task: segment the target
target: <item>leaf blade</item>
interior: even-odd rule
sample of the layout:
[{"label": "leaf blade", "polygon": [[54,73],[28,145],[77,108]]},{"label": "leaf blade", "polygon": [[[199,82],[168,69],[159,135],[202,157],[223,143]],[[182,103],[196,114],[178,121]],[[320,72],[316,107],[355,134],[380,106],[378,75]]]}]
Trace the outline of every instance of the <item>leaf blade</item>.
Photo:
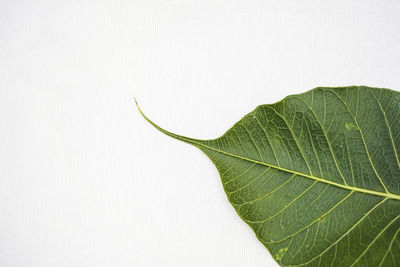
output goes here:
[{"label": "leaf blade", "polygon": [[[400,128],[397,123],[400,119],[400,94],[391,90],[365,87],[345,87],[341,88],[317,88],[302,94],[290,96],[275,104],[261,105],[240,120],[220,138],[209,140],[198,140],[174,134],[159,127],[142,114],[152,125],[167,135],[198,147],[210,158],[219,171],[224,188],[229,200],[238,214],[254,231],[258,239],[265,245],[277,262],[283,266],[295,266],[334,265],[347,266],[361,264],[365,266],[395,266],[398,261],[397,256],[400,252],[399,228],[400,188],[400,167],[398,153],[400,145]],[[370,228],[371,234],[360,234]]]}]

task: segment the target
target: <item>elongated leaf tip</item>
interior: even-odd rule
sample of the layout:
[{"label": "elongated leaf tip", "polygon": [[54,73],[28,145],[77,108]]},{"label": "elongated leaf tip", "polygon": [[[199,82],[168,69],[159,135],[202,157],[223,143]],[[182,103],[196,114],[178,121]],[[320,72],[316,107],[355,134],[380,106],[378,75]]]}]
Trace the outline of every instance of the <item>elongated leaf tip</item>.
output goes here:
[{"label": "elongated leaf tip", "polygon": [[148,121],[153,124],[144,114],[139,106],[139,105],[135,97],[134,96],[134,100],[137,107],[141,115]]},{"label": "elongated leaf tip", "polygon": [[194,139],[183,136],[175,134],[164,129],[159,126],[152,121],[144,114],[140,108],[136,99],[137,98],[134,98],[136,105],[140,113],[144,119],[150,123],[150,124],[163,133],[169,136],[174,138],[185,142],[192,143],[192,140],[196,140]]},{"label": "elongated leaf tip", "polygon": [[138,102],[137,101],[135,97],[134,100],[139,111],[143,118],[147,121],[157,129],[162,132],[166,134],[171,136],[175,136],[175,135],[167,131],[160,127],[152,121],[144,114],[139,106]]},{"label": "elongated leaf tip", "polygon": [[140,110],[138,103],[135,97],[134,96],[134,100],[136,105],[139,110]]}]

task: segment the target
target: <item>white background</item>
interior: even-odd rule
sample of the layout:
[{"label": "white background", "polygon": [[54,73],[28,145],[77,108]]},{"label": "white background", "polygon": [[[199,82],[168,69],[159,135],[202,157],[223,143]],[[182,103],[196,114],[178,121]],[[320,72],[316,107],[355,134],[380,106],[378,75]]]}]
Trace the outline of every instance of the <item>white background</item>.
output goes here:
[{"label": "white background", "polygon": [[37,1],[0,0],[0,266],[59,267],[72,266],[276,266],[266,249],[259,243],[251,229],[238,217],[225,196],[217,171],[209,160],[197,149],[162,135],[140,117],[133,100],[137,98],[144,112],[163,127],[183,135],[204,139],[218,137],[244,115],[260,104],[272,103],[289,94],[303,92],[318,86],[370,85],[400,90],[400,0],[288,1],[248,0],[136,1]]}]

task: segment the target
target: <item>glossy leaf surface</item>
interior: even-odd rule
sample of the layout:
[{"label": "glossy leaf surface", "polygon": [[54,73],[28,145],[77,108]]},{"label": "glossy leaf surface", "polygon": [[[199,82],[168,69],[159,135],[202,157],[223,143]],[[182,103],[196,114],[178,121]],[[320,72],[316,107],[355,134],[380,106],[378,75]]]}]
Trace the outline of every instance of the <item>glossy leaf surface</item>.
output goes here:
[{"label": "glossy leaf surface", "polygon": [[212,140],[198,140],[174,134],[160,128],[143,115],[155,127],[167,135],[198,147],[209,157],[218,169],[227,197],[239,215],[251,228],[281,266],[400,266],[400,106],[400,93],[391,90],[356,86],[339,88],[317,88],[302,94],[289,96],[275,104],[261,105],[244,117],[222,136]]}]

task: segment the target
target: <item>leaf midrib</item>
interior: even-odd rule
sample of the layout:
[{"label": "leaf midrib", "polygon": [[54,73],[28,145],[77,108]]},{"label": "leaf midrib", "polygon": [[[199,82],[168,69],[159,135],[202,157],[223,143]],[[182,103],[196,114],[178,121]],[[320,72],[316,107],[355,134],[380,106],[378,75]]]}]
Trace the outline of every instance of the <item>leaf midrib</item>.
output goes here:
[{"label": "leaf midrib", "polygon": [[271,164],[263,162],[231,153],[211,147],[199,142],[195,139],[190,138],[172,133],[162,128],[149,119],[141,110],[136,101],[136,104],[142,116],[152,125],[157,129],[163,133],[175,139],[177,139],[199,147],[202,147],[206,149],[233,157],[251,162],[262,165],[289,173],[295,174],[300,176],[314,180],[320,182],[332,185],[339,188],[345,189],[351,191],[363,193],[373,195],[384,197],[390,199],[400,200],[400,195],[393,194],[388,192],[382,192],[360,188],[347,185],[341,184],[334,182],[315,176],[302,173]]},{"label": "leaf midrib", "polygon": [[[207,149],[233,157],[237,158],[265,166],[286,172],[298,175],[307,178],[320,182],[332,185],[341,188],[346,189],[352,191],[364,193],[374,195],[381,196],[386,198],[400,200],[400,195],[393,194],[360,188],[337,183],[318,177],[302,173],[292,170],[277,166],[268,163],[262,162],[249,158],[234,154],[214,148],[190,139],[185,139],[186,141],[195,145],[203,147]],[[178,139],[182,138],[181,135]]]}]

